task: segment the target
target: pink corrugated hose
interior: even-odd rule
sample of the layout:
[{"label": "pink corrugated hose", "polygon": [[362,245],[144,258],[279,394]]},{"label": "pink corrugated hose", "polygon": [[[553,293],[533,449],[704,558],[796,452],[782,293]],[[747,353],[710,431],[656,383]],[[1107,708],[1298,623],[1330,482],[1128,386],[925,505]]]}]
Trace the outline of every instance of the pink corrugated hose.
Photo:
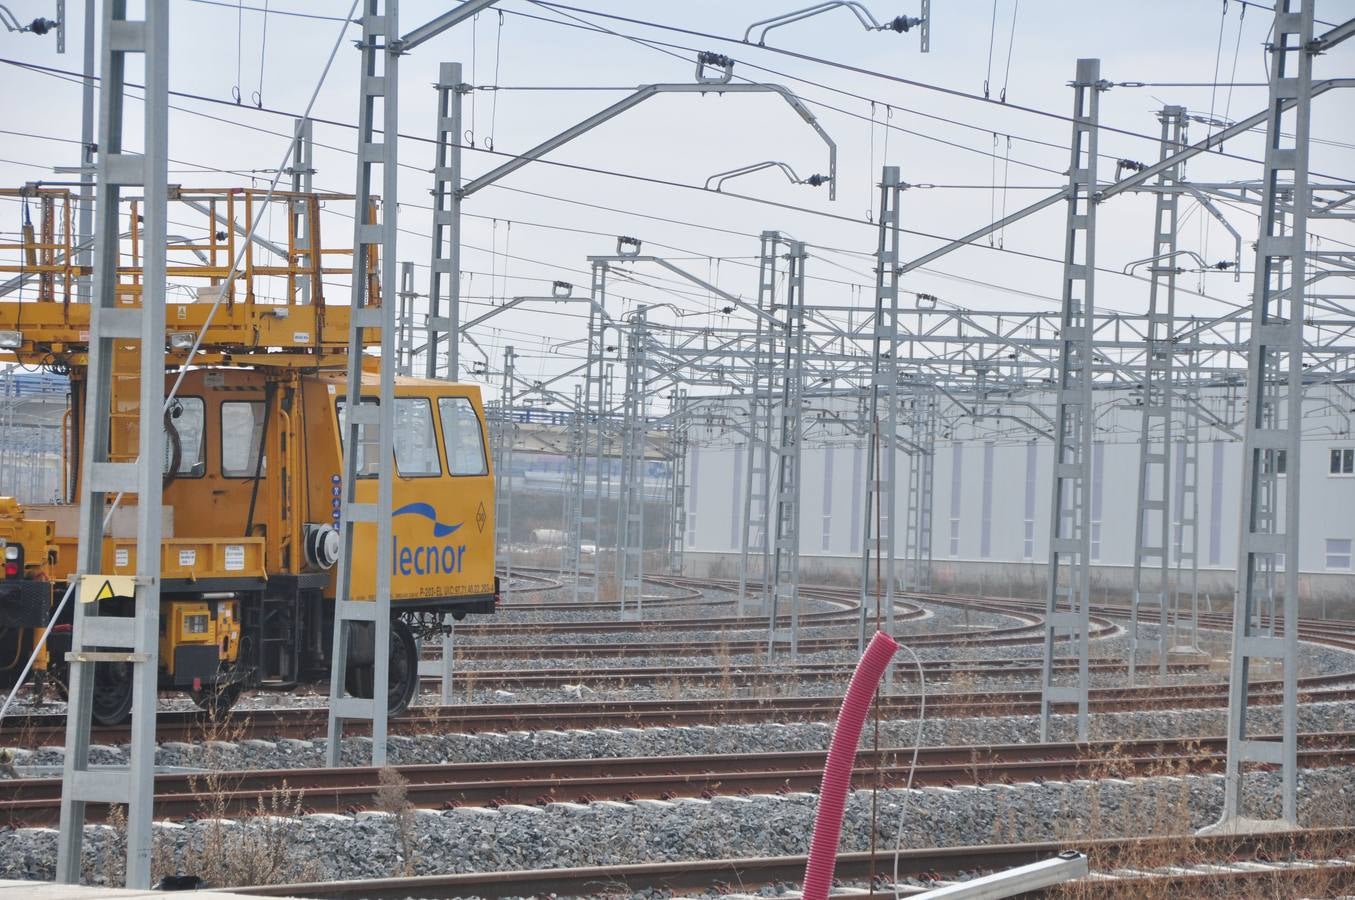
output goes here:
[{"label": "pink corrugated hose", "polygon": [[840,838],[845,802],[864,722],[877,686],[899,645],[891,636],[877,631],[866,649],[853,675],[838,716],[827,756],[820,792],[815,823],[803,886],[804,900],[826,900],[833,880]]}]

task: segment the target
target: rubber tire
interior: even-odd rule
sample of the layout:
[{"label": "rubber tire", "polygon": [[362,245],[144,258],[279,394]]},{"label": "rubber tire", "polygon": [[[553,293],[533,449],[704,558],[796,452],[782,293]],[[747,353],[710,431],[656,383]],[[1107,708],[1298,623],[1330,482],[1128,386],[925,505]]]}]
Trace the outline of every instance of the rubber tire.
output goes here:
[{"label": "rubber tire", "polygon": [[[393,716],[405,712],[418,690],[418,653],[413,633],[405,623],[398,619],[391,622],[388,697],[388,715]],[[374,670],[372,666],[363,665],[349,668],[345,677],[345,686],[348,693],[356,697],[365,699],[373,697]]]},{"label": "rubber tire", "polygon": [[197,706],[212,719],[221,719],[228,715],[241,696],[242,686],[238,683],[229,683],[218,685],[210,685],[198,691],[191,691],[192,699]]},{"label": "rubber tire", "polygon": [[116,663],[100,662],[95,664],[92,711],[92,720],[97,724],[107,726],[121,725],[130,721],[133,703],[132,680],[132,664],[123,662]]}]

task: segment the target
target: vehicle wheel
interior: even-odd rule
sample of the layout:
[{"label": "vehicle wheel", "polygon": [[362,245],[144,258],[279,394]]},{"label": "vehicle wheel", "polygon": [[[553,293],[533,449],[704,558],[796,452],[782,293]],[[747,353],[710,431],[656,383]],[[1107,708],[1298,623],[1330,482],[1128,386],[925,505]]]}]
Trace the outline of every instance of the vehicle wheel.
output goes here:
[{"label": "vehicle wheel", "polygon": [[[388,677],[388,715],[396,715],[406,710],[418,689],[418,653],[413,633],[405,623],[395,619],[391,624],[389,672]],[[349,668],[345,678],[345,687],[351,695],[361,698],[370,698],[373,694],[374,670],[372,666],[357,666]]]},{"label": "vehicle wheel", "polygon": [[220,719],[227,716],[242,694],[242,686],[238,683],[225,683],[205,687],[201,690],[190,692],[194,703],[212,719]]},{"label": "vehicle wheel", "polygon": [[107,726],[124,724],[130,720],[133,701],[131,663],[120,662],[112,663],[101,662],[95,664],[92,718],[95,723]]}]

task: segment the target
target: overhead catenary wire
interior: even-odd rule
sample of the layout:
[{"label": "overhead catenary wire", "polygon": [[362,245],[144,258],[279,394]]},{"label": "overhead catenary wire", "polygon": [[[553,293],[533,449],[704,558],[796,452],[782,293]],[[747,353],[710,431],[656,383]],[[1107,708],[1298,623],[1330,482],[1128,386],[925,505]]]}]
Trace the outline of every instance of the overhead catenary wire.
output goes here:
[{"label": "overhead catenary wire", "polygon": [[[541,165],[689,191],[694,191],[859,226],[876,227],[868,220],[728,190],[714,191],[701,185],[543,158],[534,161]],[[1003,253],[1062,266],[1064,260],[1031,251],[995,247],[987,248],[983,243],[971,243],[966,246]],[[72,72],[0,57],[0,62],[50,74],[73,76]],[[955,240],[950,237],[916,229],[900,228],[901,233],[947,243]],[[276,133],[227,119],[211,116],[198,110],[178,108],[191,114],[205,116],[233,126],[251,128],[269,133]],[[517,158],[518,154],[465,144],[462,149],[509,158]],[[215,104],[230,104],[217,98],[183,92],[170,92],[179,97]],[[351,123],[311,116],[313,122],[352,130],[357,127]],[[1126,274],[1117,269],[1097,266],[1097,272],[1144,281],[1142,277]],[[260,111],[293,119],[298,117],[295,113],[264,106]],[[401,132],[399,136],[404,139],[433,144],[434,138]],[[1207,299],[1235,306],[1244,305],[1202,294]],[[334,148],[350,154],[355,151]]]},{"label": "overhead catenary wire", "polygon": [[[1005,103],[959,89],[888,73],[785,48],[758,44],[738,38],[674,25],[560,3],[555,0],[526,0],[532,5],[553,10],[565,10],[640,26],[739,45],[758,50],[774,53],[840,70],[909,86],[987,105],[1019,111],[1069,124],[1073,123],[1073,118],[1066,114],[1025,105]],[[1160,136],[1099,123],[1097,127],[1100,131],[1157,143]],[[1255,164],[1261,164],[1263,160],[1211,150],[1211,153]],[[629,38],[634,36],[615,33],[619,36]],[[696,53],[695,48],[681,48]],[[760,68],[752,64],[744,63],[754,68]]]}]

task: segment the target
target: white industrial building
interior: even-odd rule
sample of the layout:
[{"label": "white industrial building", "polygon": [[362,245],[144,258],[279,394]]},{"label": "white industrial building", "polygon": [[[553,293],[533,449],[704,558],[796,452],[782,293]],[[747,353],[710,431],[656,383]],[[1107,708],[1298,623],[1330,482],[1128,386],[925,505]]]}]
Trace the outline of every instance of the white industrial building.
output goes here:
[{"label": "white industrial building", "polygon": [[[1052,442],[1026,423],[1051,413],[1052,396],[1023,396],[1020,419],[1002,412],[1015,406],[1004,394],[1002,400],[967,406],[981,415],[968,415],[943,398],[938,416],[932,494],[932,569],[936,587],[1010,594],[1043,591],[1050,527]],[[1351,428],[1355,397],[1348,386],[1329,384],[1311,387],[1306,394],[1302,453],[1297,466],[1286,461],[1286,487],[1297,469],[1301,486],[1300,591],[1305,600],[1355,603],[1355,440]],[[859,567],[867,476],[865,438],[851,434],[847,406],[831,399],[814,403],[821,409],[802,446],[800,553],[807,577],[835,573],[855,579]],[[1235,387],[1203,391],[1199,399],[1196,489],[1200,591],[1215,598],[1231,591],[1237,562],[1245,412]],[[1093,447],[1091,497],[1093,592],[1121,593],[1130,586],[1135,544],[1134,523],[1141,415],[1133,391],[1098,392],[1097,438]],[[732,572],[739,561],[743,497],[748,455],[746,438],[717,420],[690,432],[685,546],[687,567],[694,572]],[[1181,511],[1191,509],[1185,430],[1179,418],[1174,435],[1171,566],[1176,567],[1191,534],[1181,523]],[[900,451],[897,463],[897,522],[904,522],[909,454]],[[720,418],[736,422],[743,411],[730,403]]]}]

